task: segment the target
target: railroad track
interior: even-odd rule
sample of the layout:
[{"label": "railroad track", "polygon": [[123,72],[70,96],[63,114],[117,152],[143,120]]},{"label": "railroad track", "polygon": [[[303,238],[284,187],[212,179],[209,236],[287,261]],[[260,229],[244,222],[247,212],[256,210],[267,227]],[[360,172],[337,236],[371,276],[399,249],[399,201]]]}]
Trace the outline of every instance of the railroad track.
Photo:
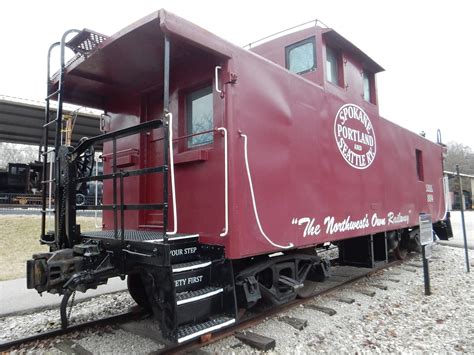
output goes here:
[{"label": "railroad track", "polygon": [[71,333],[75,331],[78,331],[96,326],[102,326],[130,321],[134,319],[137,319],[146,314],[144,310],[138,307],[135,307],[130,311],[95,320],[72,325],[65,329],[54,329],[44,332],[9,341],[7,342],[0,343],[0,352],[2,352],[23,345],[27,345],[34,342],[46,340]]},{"label": "railroad track", "polygon": [[[165,354],[182,353],[197,349],[215,342],[251,327],[292,308],[312,302],[314,298],[320,296],[330,293],[364,278],[368,277],[381,271],[387,268],[402,264],[402,261],[392,261],[378,268],[371,269],[367,269],[351,267],[335,267],[333,270],[333,280],[331,280],[320,283],[320,288],[313,297],[304,299],[297,299],[281,306],[261,310],[257,313],[249,313],[243,316],[239,323],[222,331],[189,343],[174,345],[161,343],[164,347],[156,352]],[[72,325],[66,329],[56,329],[10,341],[2,343],[0,343],[0,351],[5,351],[11,349],[25,348],[34,343],[40,341],[45,341],[74,332],[97,327],[99,331],[107,326],[135,322],[148,314],[136,306],[132,311],[108,317],[93,321]],[[140,336],[152,337],[152,331]],[[152,340],[156,343],[158,337],[156,335]],[[404,261],[408,262],[411,258],[408,258]],[[162,342],[162,338],[157,341]]]}]

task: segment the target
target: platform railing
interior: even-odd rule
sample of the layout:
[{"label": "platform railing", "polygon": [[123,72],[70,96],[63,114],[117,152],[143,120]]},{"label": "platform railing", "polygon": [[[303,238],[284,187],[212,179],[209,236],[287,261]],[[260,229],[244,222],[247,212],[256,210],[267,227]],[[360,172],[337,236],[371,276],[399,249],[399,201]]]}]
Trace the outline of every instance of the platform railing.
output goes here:
[{"label": "platform railing", "polygon": [[[85,140],[71,152],[71,161],[79,159],[81,154],[95,144],[107,141],[112,141],[112,172],[107,174],[76,178],[75,183],[82,183],[90,181],[97,181],[112,180],[112,204],[99,204],[76,206],[76,210],[109,210],[113,211],[114,239],[119,239],[119,224],[120,226],[120,239],[123,248],[125,245],[125,211],[132,210],[160,210],[167,211],[168,207],[167,195],[164,199],[162,203],[151,203],[129,204],[125,204],[124,179],[129,177],[155,173],[164,173],[163,179],[165,182],[168,178],[168,157],[164,154],[164,161],[162,166],[148,167],[126,171],[117,169],[117,139],[120,138],[163,127],[167,135],[167,126],[162,119],[158,119],[104,134]],[[166,225],[163,224],[164,241],[166,241]],[[166,138],[163,145],[167,145]]]}]

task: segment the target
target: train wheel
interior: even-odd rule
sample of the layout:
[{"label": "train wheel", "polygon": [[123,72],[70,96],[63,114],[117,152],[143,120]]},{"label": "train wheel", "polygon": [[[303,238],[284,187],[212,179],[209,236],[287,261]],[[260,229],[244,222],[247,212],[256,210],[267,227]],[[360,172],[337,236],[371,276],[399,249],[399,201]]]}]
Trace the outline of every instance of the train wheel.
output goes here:
[{"label": "train wheel", "polygon": [[296,292],[299,298],[309,298],[317,294],[317,293],[320,289],[321,285],[321,282],[317,282],[308,280],[304,280],[303,287],[297,288]]},{"label": "train wheel", "polygon": [[408,250],[400,246],[400,243],[394,250],[393,248],[393,253],[396,259],[399,260],[404,260],[406,257],[408,253]]},{"label": "train wheel", "polygon": [[421,253],[422,251],[422,247],[421,243],[419,230],[415,230],[417,231],[412,235],[412,239],[411,237],[408,244],[408,249],[410,252],[414,252]]},{"label": "train wheel", "polygon": [[143,308],[150,310],[151,306],[147,296],[145,288],[140,273],[132,273],[127,276],[127,285],[129,292],[131,296],[137,304]]}]

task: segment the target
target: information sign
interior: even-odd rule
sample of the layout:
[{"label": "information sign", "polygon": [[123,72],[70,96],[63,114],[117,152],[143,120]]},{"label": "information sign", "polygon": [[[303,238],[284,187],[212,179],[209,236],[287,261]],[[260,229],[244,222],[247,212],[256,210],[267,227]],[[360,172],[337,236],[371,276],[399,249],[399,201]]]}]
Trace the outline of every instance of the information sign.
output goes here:
[{"label": "information sign", "polygon": [[427,245],[432,243],[433,241],[432,223],[430,214],[422,214],[419,216],[420,236],[420,241],[421,245]]}]

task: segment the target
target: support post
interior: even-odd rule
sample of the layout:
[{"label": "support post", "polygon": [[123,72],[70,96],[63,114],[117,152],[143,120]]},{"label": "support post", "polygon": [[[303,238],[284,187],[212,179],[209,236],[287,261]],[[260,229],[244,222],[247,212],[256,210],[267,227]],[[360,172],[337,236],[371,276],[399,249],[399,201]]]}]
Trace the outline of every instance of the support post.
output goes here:
[{"label": "support post", "polygon": [[431,248],[433,241],[433,235],[432,222],[431,215],[427,214],[420,214],[419,219],[419,233],[420,241],[422,248],[423,274],[424,280],[425,296],[431,295],[430,283],[429,272],[429,258],[431,258]]},{"label": "support post", "polygon": [[464,242],[465,260],[465,266],[466,272],[470,272],[469,258],[467,241],[467,237],[465,224],[464,209],[464,198],[462,186],[462,182],[459,169],[459,165],[456,165],[456,173],[458,177],[459,181],[460,197],[460,206],[461,216],[463,235]]},{"label": "support post", "polygon": [[428,259],[426,253],[426,249],[427,247],[431,247],[431,245],[423,245],[422,248],[423,271],[424,277],[424,284],[425,294],[426,296],[431,295],[430,283],[429,270],[429,264]]}]

